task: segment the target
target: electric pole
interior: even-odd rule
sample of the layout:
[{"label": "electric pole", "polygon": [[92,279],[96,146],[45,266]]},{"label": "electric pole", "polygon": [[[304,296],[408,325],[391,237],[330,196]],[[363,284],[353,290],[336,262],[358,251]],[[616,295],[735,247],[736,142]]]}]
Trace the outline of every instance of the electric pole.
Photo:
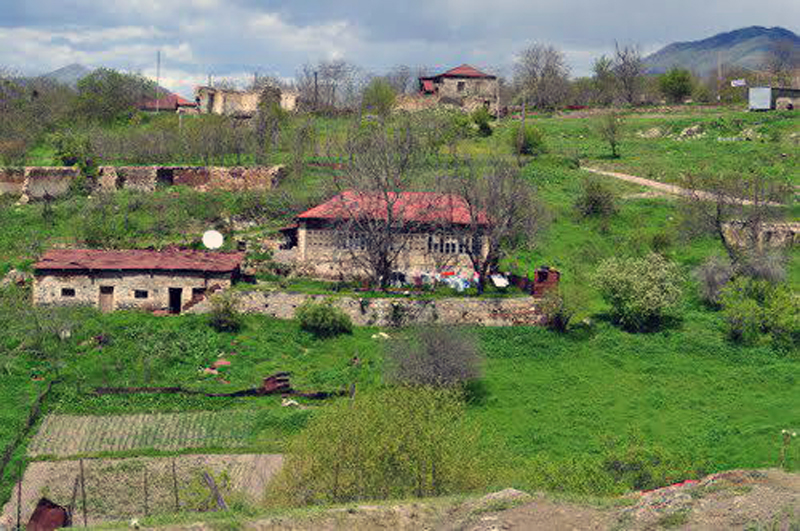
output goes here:
[{"label": "electric pole", "polygon": [[157,67],[156,86],[155,90],[156,98],[156,113],[158,113],[160,109],[159,93],[160,89],[159,85],[160,83],[160,74],[161,54],[159,49],[157,52]]}]

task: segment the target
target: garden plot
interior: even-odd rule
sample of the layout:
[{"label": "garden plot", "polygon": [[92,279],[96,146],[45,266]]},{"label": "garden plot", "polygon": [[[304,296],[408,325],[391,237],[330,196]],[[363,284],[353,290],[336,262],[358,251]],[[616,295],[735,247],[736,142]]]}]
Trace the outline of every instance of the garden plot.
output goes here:
[{"label": "garden plot", "polygon": [[227,411],[99,416],[48,415],[29,446],[28,454],[32,457],[52,456],[59,457],[148,449],[174,451],[189,448],[234,448],[246,446],[254,424],[253,412],[248,410],[227,410]]},{"label": "garden plot", "polygon": [[[281,467],[283,457],[272,454],[251,454],[221,455],[190,455],[175,457],[112,459],[83,459],[87,523],[91,525],[116,520],[127,520],[151,515],[173,513],[178,511],[201,512],[216,509],[216,504],[203,473],[209,474],[227,504],[241,503],[256,504],[263,498],[268,483]],[[83,525],[83,492],[76,484],[81,472],[81,462],[76,460],[51,462],[34,462],[29,465],[23,477],[21,493],[23,526],[31,515],[40,497],[45,497],[65,507],[74,503],[74,526]],[[16,486],[12,498],[6,505],[0,518],[0,527],[16,525]]]}]

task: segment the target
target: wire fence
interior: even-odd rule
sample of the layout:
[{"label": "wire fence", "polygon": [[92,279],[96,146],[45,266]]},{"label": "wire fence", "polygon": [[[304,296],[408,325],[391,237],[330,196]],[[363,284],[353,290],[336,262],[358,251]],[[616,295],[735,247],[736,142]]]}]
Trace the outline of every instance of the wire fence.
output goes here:
[{"label": "wire fence", "polygon": [[84,459],[65,461],[41,461],[30,463],[21,480],[15,487],[12,498],[4,509],[1,524],[11,529],[20,529],[28,524],[43,499],[63,508],[74,527],[95,525],[104,522],[137,519],[153,515],[183,512],[203,512],[227,509],[231,503],[257,504],[264,496],[268,482],[280,468],[283,458],[279,455],[257,454],[214,454],[170,457],[141,457],[121,459]]}]

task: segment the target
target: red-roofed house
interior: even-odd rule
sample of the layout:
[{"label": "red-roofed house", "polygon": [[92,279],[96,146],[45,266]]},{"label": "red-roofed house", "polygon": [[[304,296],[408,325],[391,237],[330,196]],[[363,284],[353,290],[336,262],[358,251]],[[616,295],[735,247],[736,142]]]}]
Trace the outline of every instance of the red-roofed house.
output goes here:
[{"label": "red-roofed house", "polygon": [[426,192],[405,192],[390,195],[388,200],[381,195],[346,190],[326,202],[296,216],[294,224],[281,230],[288,241],[284,248],[294,249],[296,261],[311,269],[317,276],[346,277],[356,274],[350,261],[354,247],[357,251],[362,238],[358,233],[359,223],[347,223],[355,217],[379,221],[388,219],[390,202],[394,219],[401,220],[394,224],[404,233],[406,249],[397,266],[397,270],[408,275],[439,272],[444,266],[448,269],[470,268],[471,264],[466,253],[467,245],[474,245],[486,248],[483,242],[465,241],[463,228],[475,225],[484,226],[488,223],[485,215],[477,212],[474,216],[463,199],[455,195]]},{"label": "red-roofed house", "polygon": [[163,93],[160,97],[142,101],[137,106],[139,110],[146,112],[162,112],[185,113],[198,113],[198,107],[197,103],[185,99],[174,93]]},{"label": "red-roofed house", "polygon": [[470,102],[472,108],[477,104],[483,104],[492,111],[496,110],[499,91],[498,81],[496,76],[484,73],[469,65],[465,64],[433,76],[419,77],[420,94],[434,96],[464,103]]},{"label": "red-roofed house", "polygon": [[78,305],[96,306],[103,311],[122,309],[166,310],[172,313],[178,313],[201,301],[212,292],[230,287],[239,277],[244,254],[171,249],[162,251],[144,250],[132,250],[110,251],[90,249],[60,249],[47,251],[34,266],[33,300],[35,304]]}]

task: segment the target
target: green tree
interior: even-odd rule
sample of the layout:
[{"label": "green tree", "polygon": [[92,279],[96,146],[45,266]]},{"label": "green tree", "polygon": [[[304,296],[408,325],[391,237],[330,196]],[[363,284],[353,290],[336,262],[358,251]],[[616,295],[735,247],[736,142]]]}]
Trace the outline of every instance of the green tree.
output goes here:
[{"label": "green tree", "polygon": [[685,69],[676,67],[659,77],[659,88],[661,92],[668,101],[672,103],[682,103],[685,99],[691,95],[694,88],[694,80],[691,72]]},{"label": "green tree", "polygon": [[138,74],[129,74],[106,68],[99,68],[78,82],[78,97],[76,108],[78,116],[87,120],[104,123],[109,123],[134,111],[137,103],[155,97],[157,88],[153,82]]},{"label": "green tree", "polygon": [[396,95],[394,90],[389,82],[382,78],[375,78],[364,88],[363,95],[363,104],[366,109],[384,119],[390,115],[396,103]]},{"label": "green tree", "polygon": [[619,158],[619,145],[622,139],[624,128],[624,122],[622,116],[616,110],[602,115],[596,125],[596,129],[601,139],[607,142],[611,149],[613,158]]}]

